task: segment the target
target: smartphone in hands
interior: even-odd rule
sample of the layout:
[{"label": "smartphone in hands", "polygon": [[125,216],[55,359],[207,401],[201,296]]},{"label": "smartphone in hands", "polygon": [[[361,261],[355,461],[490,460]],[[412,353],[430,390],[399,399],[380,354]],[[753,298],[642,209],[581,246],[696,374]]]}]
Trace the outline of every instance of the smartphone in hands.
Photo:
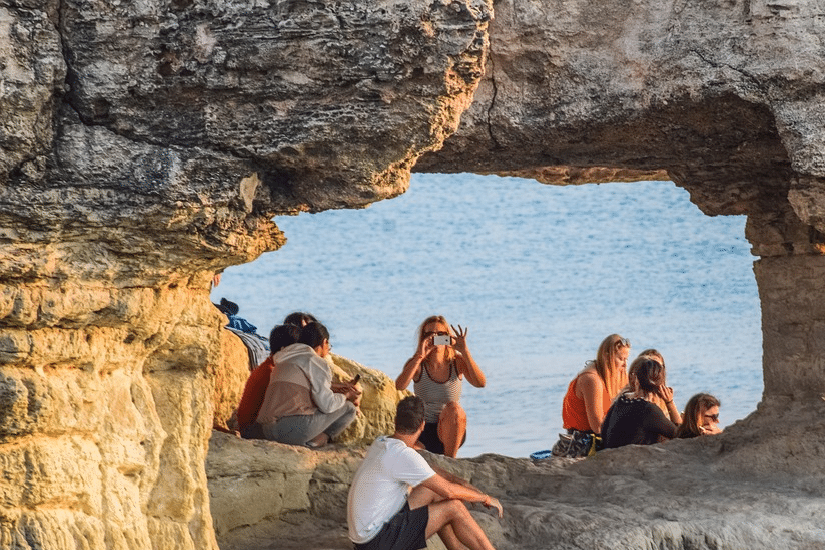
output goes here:
[{"label": "smartphone in hands", "polygon": [[432,340],[434,345],[451,345],[451,338],[449,334],[445,335],[434,335]]}]

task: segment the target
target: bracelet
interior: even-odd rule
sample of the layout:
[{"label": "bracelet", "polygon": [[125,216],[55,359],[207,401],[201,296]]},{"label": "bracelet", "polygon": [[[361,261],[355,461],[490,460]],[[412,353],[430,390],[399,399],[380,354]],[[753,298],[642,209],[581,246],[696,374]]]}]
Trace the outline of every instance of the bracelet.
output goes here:
[{"label": "bracelet", "polygon": [[666,404],[672,404],[675,402],[672,400],[668,401],[667,400]]}]

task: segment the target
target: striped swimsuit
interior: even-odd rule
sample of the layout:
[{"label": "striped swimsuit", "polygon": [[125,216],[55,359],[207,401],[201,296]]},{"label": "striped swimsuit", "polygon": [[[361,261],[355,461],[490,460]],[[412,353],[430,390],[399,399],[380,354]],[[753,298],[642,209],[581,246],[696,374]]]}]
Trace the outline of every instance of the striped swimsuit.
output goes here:
[{"label": "striped swimsuit", "polygon": [[424,401],[425,405],[425,421],[429,423],[433,422],[437,423],[441,411],[446,404],[453,401],[459,401],[461,394],[461,381],[458,375],[457,369],[454,358],[450,363],[450,375],[446,382],[442,382],[434,381],[429,375],[426,364],[421,364],[421,372],[418,380],[414,380],[414,393]]}]

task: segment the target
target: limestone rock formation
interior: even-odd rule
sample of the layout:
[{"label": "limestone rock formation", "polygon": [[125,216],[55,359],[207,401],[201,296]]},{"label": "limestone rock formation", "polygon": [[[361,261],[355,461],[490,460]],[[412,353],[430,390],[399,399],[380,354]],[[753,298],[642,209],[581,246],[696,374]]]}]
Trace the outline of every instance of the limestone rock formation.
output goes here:
[{"label": "limestone rock formation", "polygon": [[362,392],[359,408],[361,412],[353,423],[338,437],[338,442],[345,445],[366,445],[370,443],[379,435],[392,433],[394,429],[395,410],[398,401],[410,392],[396,390],[394,380],[384,373],[364,366],[356,362],[338,355],[331,354],[330,360],[332,364],[334,381],[349,381],[357,374],[361,375],[359,386]]},{"label": "limestone rock formation", "polygon": [[[783,441],[798,453],[815,453],[810,463],[818,476],[822,449],[801,437],[787,435],[803,411],[819,411],[825,389],[825,301],[819,299],[825,279],[824,43],[820,6],[813,1],[745,0],[686,2],[559,0],[408,0],[144,0],[137,2],[85,0],[0,0],[0,452],[5,474],[0,489],[0,542],[9,548],[216,548],[204,471],[223,321],[207,298],[212,273],[278,248],[285,241],[271,217],[332,208],[357,208],[405,191],[410,170],[514,174],[563,184],[666,172],[709,215],[746,214],[762,305],[765,389],[761,410],[723,441],[719,469],[799,471],[792,459],[748,465],[747,448]],[[661,544],[698,543],[689,518],[639,510],[662,533]],[[542,536],[537,494],[513,492],[524,511],[497,540],[518,541],[516,525]],[[791,484],[782,495],[805,518],[818,504],[798,501],[805,488]],[[608,455],[618,469],[632,469],[633,458],[657,456],[653,451]],[[560,478],[606,474],[578,465]],[[615,490],[666,486],[628,483],[617,473]],[[597,539],[617,522],[589,523]],[[743,491],[732,499],[752,503],[766,494]],[[808,418],[814,432],[822,427],[821,415]],[[703,472],[698,466],[685,465],[688,477]],[[660,477],[644,469],[634,480]],[[801,533],[799,545],[817,537]]]},{"label": "limestone rock formation", "polygon": [[319,2],[251,0],[153,0],[134,2],[71,0],[0,0],[0,443],[5,475],[0,486],[0,543],[4,548],[215,549],[204,466],[213,413],[214,378],[222,361],[221,318],[207,298],[212,273],[282,246],[284,237],[270,219],[275,215],[363,205],[405,191],[411,166],[423,151],[439,147],[471,100],[485,61],[490,4],[476,0],[441,2]]},{"label": "limestone rock formation", "polygon": [[250,372],[250,363],[247,349],[242,340],[230,331],[223,329],[220,333],[221,347],[222,351],[219,364],[215,365],[212,402],[213,410],[213,425],[220,428],[231,429],[234,422],[234,415],[239,403]]}]

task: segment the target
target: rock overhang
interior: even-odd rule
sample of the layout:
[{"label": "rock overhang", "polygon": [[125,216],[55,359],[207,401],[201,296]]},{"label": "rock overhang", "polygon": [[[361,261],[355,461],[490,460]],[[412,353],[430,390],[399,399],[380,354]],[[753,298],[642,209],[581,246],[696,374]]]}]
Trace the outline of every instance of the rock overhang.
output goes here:
[{"label": "rock overhang", "polygon": [[[138,545],[214,547],[204,490],[204,446],[208,432],[210,372],[221,352],[214,337],[222,322],[207,300],[211,273],[248,260],[284,244],[272,216],[335,208],[356,208],[405,192],[410,170],[512,174],[553,181],[552,173],[565,172],[565,183],[588,181],[605,174],[668,174],[708,214],[747,214],[763,308],[765,401],[780,424],[794,416],[777,404],[812,402],[825,392],[820,303],[825,221],[821,27],[819,15],[807,4],[784,2],[673,3],[561,1],[305,2],[182,0],[129,3],[68,0],[5,3],[0,10],[2,92],[0,96],[0,267],[5,285],[0,308],[7,410],[20,412],[3,419],[3,452],[24,447],[36,463],[61,468],[57,454],[37,458],[48,439],[62,449],[79,448],[102,472],[89,483],[42,476],[29,482],[60,494],[67,482],[80,495],[79,510],[60,511],[94,541],[120,541],[125,524]],[[9,505],[0,529],[51,540],[49,502],[36,496]],[[104,514],[104,508],[140,512]]]}]

